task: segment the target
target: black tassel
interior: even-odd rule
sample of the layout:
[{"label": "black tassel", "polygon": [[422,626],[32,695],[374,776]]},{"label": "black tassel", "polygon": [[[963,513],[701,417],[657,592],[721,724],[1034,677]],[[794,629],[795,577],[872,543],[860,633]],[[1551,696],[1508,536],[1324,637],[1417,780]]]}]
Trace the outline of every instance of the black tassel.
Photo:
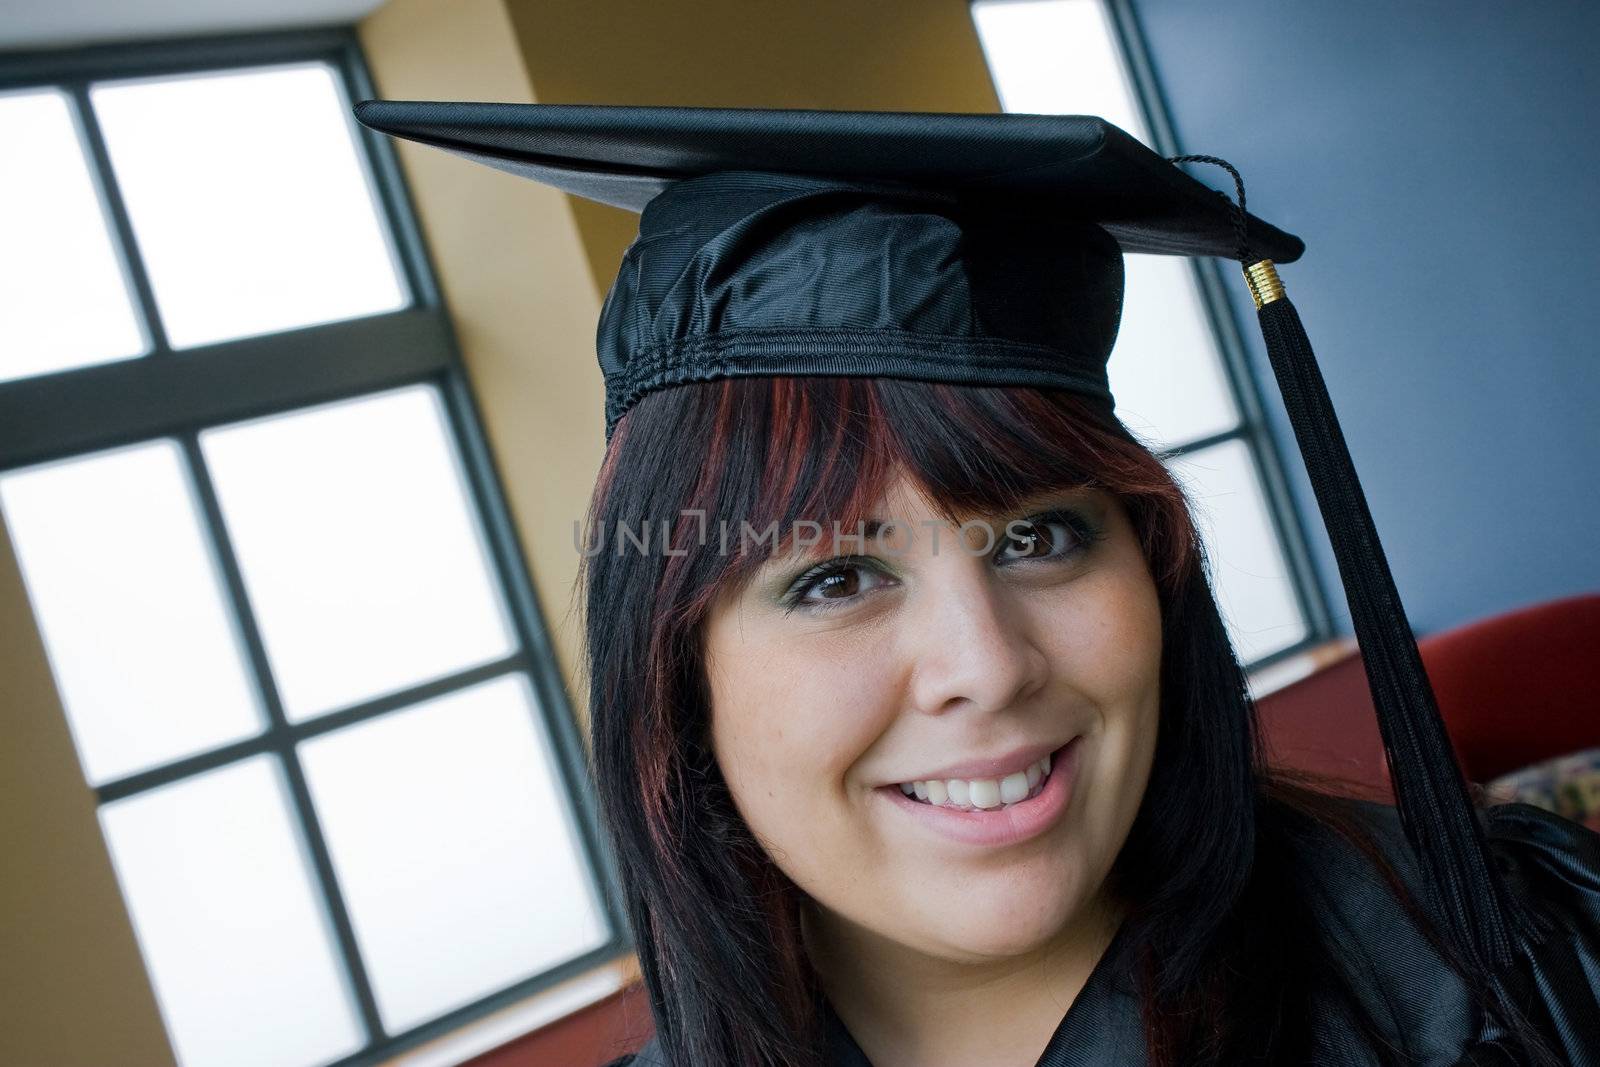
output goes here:
[{"label": "black tassel", "polygon": [[[1403,830],[1423,874],[1433,909],[1458,956],[1482,978],[1503,1022],[1520,1031],[1530,1024],[1527,1009],[1531,1004],[1549,1029],[1551,1007],[1570,998],[1575,1007],[1557,1009],[1564,1018],[1577,1019],[1594,1000],[1585,979],[1570,963],[1568,977],[1552,982],[1560,952],[1535,964],[1528,947],[1542,940],[1533,914],[1509,894],[1491,858],[1484,833],[1448,736],[1317,361],[1297,311],[1285,294],[1272,262],[1252,255],[1243,179],[1228,161],[1209,156],[1179,156],[1171,162],[1203,162],[1224,167],[1234,179],[1238,202],[1230,202],[1237,254],[1256,305],[1263,339],[1333,548],[1372,695]],[[1523,1051],[1508,1053],[1518,1042],[1490,1043],[1462,1062],[1529,1063]],[[1543,1054],[1538,1062],[1556,1062]]]},{"label": "black tassel", "polygon": [[1373,698],[1402,824],[1453,941],[1471,961],[1490,974],[1501,972],[1512,962],[1513,950],[1500,881],[1489,859],[1486,842],[1452,748],[1324,382],[1298,313],[1279,285],[1269,260],[1246,269],[1261,303],[1258,313],[1261,331],[1334,551]]},{"label": "black tassel", "polygon": [[1490,980],[1495,994],[1504,1005],[1512,996],[1514,950],[1510,920],[1524,918],[1513,910],[1495,867],[1447,733],[1319,367],[1297,310],[1286,296],[1271,260],[1257,260],[1250,250],[1250,224],[1241,174],[1227,161],[1212,155],[1172,156],[1172,163],[1201,162],[1223,167],[1234,180],[1238,200],[1229,202],[1238,256],[1258,311],[1262,335],[1334,552],[1373,699],[1403,829],[1422,870],[1448,937],[1464,958]]}]

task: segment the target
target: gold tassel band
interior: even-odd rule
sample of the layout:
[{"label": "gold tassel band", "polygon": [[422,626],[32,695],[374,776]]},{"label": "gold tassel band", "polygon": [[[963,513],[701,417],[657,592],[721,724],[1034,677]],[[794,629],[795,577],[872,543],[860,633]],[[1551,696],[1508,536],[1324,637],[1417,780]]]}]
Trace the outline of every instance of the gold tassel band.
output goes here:
[{"label": "gold tassel band", "polygon": [[1244,268],[1244,274],[1253,300],[1258,310],[1267,304],[1285,297],[1285,290],[1270,259],[1264,259]]}]

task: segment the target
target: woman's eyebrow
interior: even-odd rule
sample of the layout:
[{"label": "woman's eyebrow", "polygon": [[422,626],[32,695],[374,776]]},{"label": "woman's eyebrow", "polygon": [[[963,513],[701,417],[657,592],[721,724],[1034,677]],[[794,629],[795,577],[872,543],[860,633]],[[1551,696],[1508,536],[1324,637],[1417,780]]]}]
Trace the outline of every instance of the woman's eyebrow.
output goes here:
[{"label": "woman's eyebrow", "polygon": [[[833,522],[818,523],[822,531],[814,543],[800,548],[791,537],[788,549],[769,554],[749,575],[746,587],[753,587],[771,579],[777,572],[812,562],[819,562],[832,556],[852,554],[847,542],[873,538],[886,528],[893,528],[893,519],[862,519],[858,524],[846,526],[841,523],[835,536]],[[814,534],[813,527],[803,527],[805,533]]]}]

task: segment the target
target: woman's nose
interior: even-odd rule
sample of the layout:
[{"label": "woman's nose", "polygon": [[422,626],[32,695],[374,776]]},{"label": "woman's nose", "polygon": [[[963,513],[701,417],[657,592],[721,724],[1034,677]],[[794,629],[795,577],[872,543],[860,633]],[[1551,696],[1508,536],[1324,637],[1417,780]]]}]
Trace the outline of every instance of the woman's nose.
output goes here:
[{"label": "woman's nose", "polygon": [[1000,711],[1019,704],[1045,684],[1049,664],[1030,627],[1024,604],[996,578],[985,557],[943,561],[929,569],[902,607],[900,649],[910,664],[909,701],[918,712],[939,714],[967,709],[984,713]]}]

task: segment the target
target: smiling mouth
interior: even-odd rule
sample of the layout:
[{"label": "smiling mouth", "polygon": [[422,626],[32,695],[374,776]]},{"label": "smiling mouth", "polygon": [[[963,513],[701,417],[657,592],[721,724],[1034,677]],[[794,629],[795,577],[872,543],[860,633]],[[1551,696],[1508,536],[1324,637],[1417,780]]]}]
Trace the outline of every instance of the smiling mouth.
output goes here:
[{"label": "smiling mouth", "polygon": [[1044,789],[1056,760],[1068,745],[1064,745],[1021,770],[998,778],[916,780],[888,787],[897,789],[912,801],[958,811],[1002,811],[1037,797]]}]

